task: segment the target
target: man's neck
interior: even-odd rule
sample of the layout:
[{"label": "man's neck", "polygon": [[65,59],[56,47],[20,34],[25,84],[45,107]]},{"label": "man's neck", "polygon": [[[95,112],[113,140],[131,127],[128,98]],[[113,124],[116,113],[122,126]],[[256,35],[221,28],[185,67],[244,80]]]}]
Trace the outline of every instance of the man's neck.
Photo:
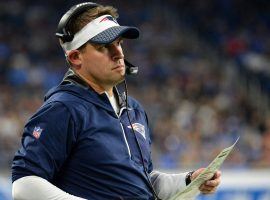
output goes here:
[{"label": "man's neck", "polygon": [[82,80],[83,78],[83,82],[84,81],[94,90],[98,93],[101,94],[105,92],[111,97],[113,96],[113,87],[111,86],[109,87],[103,86],[87,79],[83,76],[79,74],[77,74]]}]

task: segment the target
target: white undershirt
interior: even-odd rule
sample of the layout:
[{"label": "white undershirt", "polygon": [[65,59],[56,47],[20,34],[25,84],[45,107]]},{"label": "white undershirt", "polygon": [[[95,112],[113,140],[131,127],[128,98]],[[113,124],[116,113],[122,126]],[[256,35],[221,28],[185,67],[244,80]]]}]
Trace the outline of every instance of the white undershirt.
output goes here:
[{"label": "white undershirt", "polygon": [[118,103],[114,94],[111,96],[106,92],[105,93],[107,96],[111,104],[111,105],[113,108],[116,114],[117,116],[120,110],[120,107]]},{"label": "white undershirt", "polygon": [[85,199],[78,197],[72,195],[65,192],[52,184],[46,180],[40,177],[36,176],[25,176],[13,182],[12,189],[12,196],[14,200],[85,200]]}]

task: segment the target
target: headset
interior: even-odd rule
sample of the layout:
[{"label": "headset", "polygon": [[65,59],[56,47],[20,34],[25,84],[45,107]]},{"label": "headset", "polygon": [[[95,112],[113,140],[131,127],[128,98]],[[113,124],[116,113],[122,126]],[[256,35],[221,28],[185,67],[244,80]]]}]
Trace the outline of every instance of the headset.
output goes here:
[{"label": "headset", "polygon": [[[57,30],[55,34],[56,37],[60,39],[63,43],[67,42],[71,42],[73,40],[74,36],[68,29],[68,25],[71,19],[72,19],[79,15],[85,11],[89,9],[91,9],[99,6],[101,5],[96,3],[90,2],[85,2],[73,6],[66,12],[60,20],[58,26],[57,25]],[[125,59],[124,60],[126,67],[126,74],[129,75],[137,75],[138,71],[138,67],[133,65]]]}]

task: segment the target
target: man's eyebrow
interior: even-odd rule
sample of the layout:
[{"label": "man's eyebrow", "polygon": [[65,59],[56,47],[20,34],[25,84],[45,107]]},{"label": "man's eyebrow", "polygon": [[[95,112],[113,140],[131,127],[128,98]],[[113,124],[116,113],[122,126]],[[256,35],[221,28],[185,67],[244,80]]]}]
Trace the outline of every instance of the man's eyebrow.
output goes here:
[{"label": "man's eyebrow", "polygon": [[90,43],[94,48],[99,48],[100,47],[108,45],[106,44],[102,44]]},{"label": "man's eyebrow", "polygon": [[93,43],[89,42],[89,44],[91,44],[94,48],[98,48],[103,46],[107,46],[117,41],[118,42],[123,42],[124,40],[124,38],[123,37],[119,37],[119,38],[112,42],[107,44],[103,44]]}]

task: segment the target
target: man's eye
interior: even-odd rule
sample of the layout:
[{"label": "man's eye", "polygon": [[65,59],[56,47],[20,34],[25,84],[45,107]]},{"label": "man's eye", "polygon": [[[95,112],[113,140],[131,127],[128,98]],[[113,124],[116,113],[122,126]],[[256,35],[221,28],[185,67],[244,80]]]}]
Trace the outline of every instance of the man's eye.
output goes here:
[{"label": "man's eye", "polygon": [[107,45],[99,45],[95,48],[98,50],[103,50],[108,47],[107,46]]},{"label": "man's eye", "polygon": [[123,40],[119,40],[118,43],[118,45],[122,45],[123,44]]},{"label": "man's eye", "polygon": [[101,49],[105,47],[105,45],[100,45],[96,47],[98,48],[96,49]]}]

